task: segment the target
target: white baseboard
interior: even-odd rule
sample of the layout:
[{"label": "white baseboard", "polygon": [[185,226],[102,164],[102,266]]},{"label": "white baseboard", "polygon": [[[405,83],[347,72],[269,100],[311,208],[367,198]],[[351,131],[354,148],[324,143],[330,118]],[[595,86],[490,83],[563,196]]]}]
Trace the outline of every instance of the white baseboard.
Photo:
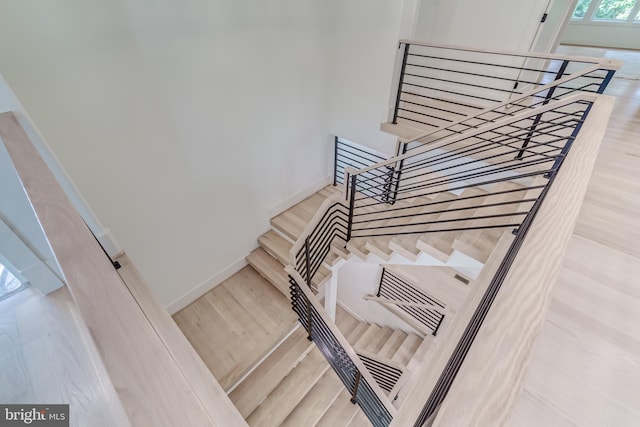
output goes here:
[{"label": "white baseboard", "polygon": [[333,180],[329,175],[318,182],[302,190],[283,201],[276,204],[268,209],[269,219],[274,217],[295,205],[328,185],[333,184]]},{"label": "white baseboard", "polygon": [[209,291],[213,289],[221,283],[239,271],[247,265],[245,257],[243,257],[236,261],[211,278],[206,280],[185,294],[166,306],[167,311],[172,315],[178,312]]},{"label": "white baseboard", "polygon": [[353,317],[360,322],[364,322],[364,319],[354,312],[348,307],[338,300],[337,303],[337,304],[349,314]]}]

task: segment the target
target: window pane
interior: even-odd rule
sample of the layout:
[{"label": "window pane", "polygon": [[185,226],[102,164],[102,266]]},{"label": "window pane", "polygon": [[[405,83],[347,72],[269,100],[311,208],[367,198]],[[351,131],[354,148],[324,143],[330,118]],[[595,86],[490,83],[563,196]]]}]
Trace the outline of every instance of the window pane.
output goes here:
[{"label": "window pane", "polygon": [[635,4],[636,0],[602,0],[595,14],[595,19],[614,20],[626,20],[628,17]]},{"label": "window pane", "polygon": [[582,19],[585,15],[591,2],[591,0],[579,0],[575,9],[573,13],[572,17],[578,19]]},{"label": "window pane", "polygon": [[639,9],[637,16],[635,18],[636,21],[640,21],[640,11]]}]

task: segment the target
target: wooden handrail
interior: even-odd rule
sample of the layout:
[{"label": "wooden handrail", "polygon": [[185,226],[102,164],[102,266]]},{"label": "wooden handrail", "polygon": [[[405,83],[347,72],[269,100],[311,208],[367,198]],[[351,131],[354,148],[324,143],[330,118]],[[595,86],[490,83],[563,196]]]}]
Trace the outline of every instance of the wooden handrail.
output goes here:
[{"label": "wooden handrail", "polygon": [[[427,47],[438,48],[468,52],[484,53],[508,56],[524,57],[534,59],[557,60],[563,60],[568,58],[564,55],[548,53],[530,52],[525,52],[508,50],[476,48],[465,46],[442,44],[438,44],[421,41],[405,39],[401,39],[400,44],[417,45]],[[622,61],[610,58],[591,57],[581,56],[570,56],[573,61],[599,64],[601,68],[609,70],[618,70],[622,65]]]},{"label": "wooden handrail", "polygon": [[[579,101],[593,102],[601,95],[581,92],[536,108],[535,110],[528,110],[486,125],[459,134],[455,134],[438,140],[438,144],[443,145],[454,143],[486,132],[506,125],[511,124],[538,114],[546,112]],[[392,164],[424,153],[433,149],[433,145],[424,145],[424,146],[416,148],[407,153],[389,159],[361,169],[357,169],[350,167],[345,167],[345,173],[352,175],[357,175]]]},{"label": "wooden handrail", "polygon": [[358,370],[363,378],[367,381],[371,389],[376,395],[387,411],[394,417],[397,411],[386,396],[384,392],[379,386],[359,357],[342,333],[328,316],[321,305],[311,291],[305,284],[305,281],[292,265],[285,267],[285,271],[298,283],[300,289],[311,303],[327,327],[347,354]]},{"label": "wooden handrail", "polygon": [[417,141],[421,139],[451,127],[461,124],[466,121],[482,116],[482,115],[506,106],[519,104],[518,102],[542,92],[588,74],[601,68],[597,65],[593,65],[577,73],[570,74],[545,85],[538,87],[513,98],[501,102],[492,106],[486,108],[481,111],[454,121],[444,126],[431,131],[417,134],[409,138],[400,138],[401,142],[405,143],[405,144]]},{"label": "wooden handrail", "polygon": [[296,256],[304,244],[306,236],[309,236],[331,206],[337,203],[346,209],[347,209],[341,196],[336,194],[333,194],[326,199],[324,201],[308,223],[300,235],[302,237],[296,240],[289,252],[290,262],[294,267],[296,264]]},{"label": "wooden handrail", "polygon": [[81,315],[91,334],[109,375],[109,379],[117,391],[132,426],[247,426],[242,417],[191,346],[184,339],[177,342],[171,337],[178,327],[169,325],[166,316],[158,313],[159,305],[150,294],[143,296],[145,303],[140,304],[125,285],[40,156],[13,113],[1,113],[0,118],[0,135],[12,160],[35,212],[64,275],[68,288]]},{"label": "wooden handrail", "polygon": [[[436,417],[434,426],[464,425],[469,426],[499,426],[505,423],[517,397],[533,343],[542,325],[553,285],[574,226],[589,180],[614,102],[613,97],[601,96],[596,99],[577,139],[559,171],[538,213],[484,322],[466,359]],[[438,355],[427,367],[411,390],[406,390],[407,398],[391,425],[400,427],[414,424],[449,359],[471,316],[470,310],[461,310],[440,345]],[[474,308],[482,297],[481,292],[493,278],[499,260],[490,259],[474,284],[474,292],[470,297],[469,307]],[[498,244],[505,252],[509,242],[504,239]]]}]

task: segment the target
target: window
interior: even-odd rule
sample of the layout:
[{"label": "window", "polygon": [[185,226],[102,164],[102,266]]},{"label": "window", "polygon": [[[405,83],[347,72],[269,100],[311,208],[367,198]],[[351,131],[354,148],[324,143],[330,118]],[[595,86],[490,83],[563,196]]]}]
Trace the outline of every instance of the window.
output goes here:
[{"label": "window", "polygon": [[573,21],[592,22],[629,23],[638,23],[640,20],[640,0],[579,0],[572,16]]},{"label": "window", "polygon": [[572,16],[572,18],[577,19],[581,19],[585,17],[587,13],[591,0],[579,0]]},{"label": "window", "polygon": [[17,291],[23,286],[21,282],[7,269],[0,263],[0,299],[7,297],[13,293]]}]

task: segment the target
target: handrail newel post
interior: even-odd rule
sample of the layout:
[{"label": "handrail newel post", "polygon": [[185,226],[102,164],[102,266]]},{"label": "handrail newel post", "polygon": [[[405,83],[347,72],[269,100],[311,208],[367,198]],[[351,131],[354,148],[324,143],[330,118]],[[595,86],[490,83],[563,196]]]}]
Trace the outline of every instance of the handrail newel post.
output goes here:
[{"label": "handrail newel post", "polygon": [[357,370],[354,382],[354,386],[352,392],[352,396],[350,400],[352,404],[356,404],[357,400],[356,399],[360,381],[361,377],[361,372]]},{"label": "handrail newel post", "polygon": [[[531,126],[528,134],[524,141],[521,149],[516,156],[516,159],[522,159],[525,151],[542,117],[542,113],[536,116]],[[565,59],[562,63],[558,70],[554,79],[556,81],[562,78],[570,61]],[[551,100],[557,86],[552,86],[554,87],[549,88],[546,94],[545,99],[542,103],[542,105],[548,104]]]},{"label": "handrail newel post", "polygon": [[404,80],[406,64],[409,51],[409,46],[411,45],[405,43],[401,43],[399,48],[404,49],[403,53],[403,57],[400,74],[399,78],[394,110],[392,123],[397,125],[397,119],[400,100],[402,92],[402,88]]},{"label": "handrail newel post", "polygon": [[346,239],[347,243],[351,238],[353,223],[354,206],[355,200],[355,196],[357,179],[357,175],[351,175],[351,181],[350,198],[349,203],[348,222]]},{"label": "handrail newel post", "polygon": [[333,182],[333,186],[337,186],[337,179],[338,159],[338,136],[334,136],[334,165]]}]

